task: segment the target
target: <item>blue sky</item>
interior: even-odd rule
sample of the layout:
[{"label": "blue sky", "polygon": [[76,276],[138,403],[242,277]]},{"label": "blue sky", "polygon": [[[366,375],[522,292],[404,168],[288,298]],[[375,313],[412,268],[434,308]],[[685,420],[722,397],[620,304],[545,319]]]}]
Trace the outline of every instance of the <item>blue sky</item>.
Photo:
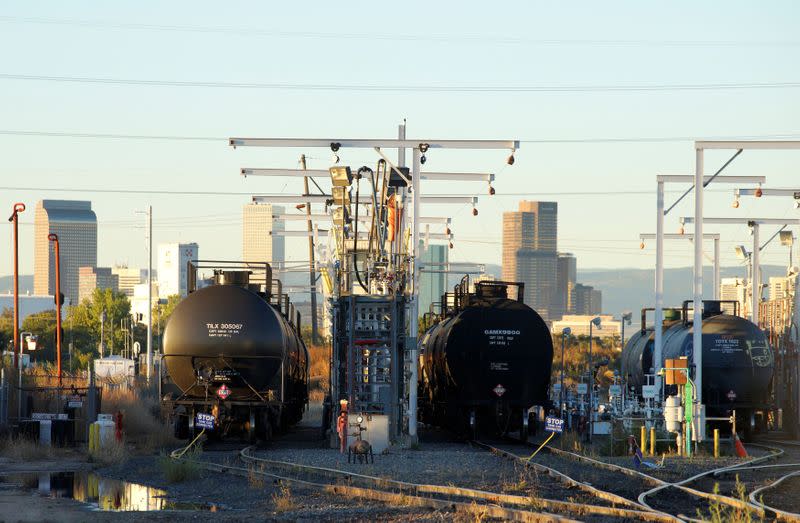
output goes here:
[{"label": "blue sky", "polygon": [[[307,153],[311,169],[328,167],[329,151],[230,149],[223,138],[230,136],[299,137],[393,137],[398,123],[407,117],[409,137],[550,140],[671,137],[800,136],[800,88],[658,90],[654,91],[464,92],[254,89],[20,80],[20,76],[107,78],[162,81],[419,86],[650,86],[800,83],[797,67],[799,6],[794,2],[669,2],[504,3],[497,6],[474,2],[333,3],[201,2],[3,2],[0,15],[0,207],[10,211],[15,200],[28,203],[21,232],[22,273],[33,271],[33,206],[41,198],[91,198],[99,220],[99,264],[145,264],[144,236],[137,210],[154,205],[155,242],[198,241],[203,257],[236,258],[241,253],[240,207],[250,199],[244,195],[191,196],[94,193],[90,189],[133,189],[257,193],[298,193],[302,187],[296,180],[240,179],[239,167],[295,167],[300,152]],[[581,268],[652,267],[653,249],[638,250],[638,233],[654,231],[655,174],[690,173],[695,163],[691,140],[611,143],[523,143],[513,167],[505,166],[505,152],[428,154],[427,169],[497,171],[496,196],[489,198],[484,184],[425,184],[425,192],[480,195],[478,218],[465,207],[425,209],[427,215],[454,215],[455,260],[499,263],[501,215],[523,198],[559,201],[559,249],[576,253]],[[800,152],[745,152],[727,169],[727,174],[765,174],[770,188],[799,185]],[[727,188],[708,192],[707,215],[800,216],[787,200],[745,201],[737,211],[731,208],[732,191]],[[28,136],[17,131],[205,137],[224,140],[148,140]],[[723,227],[723,263],[736,264],[732,246],[749,241],[745,227]],[[667,266],[691,265],[690,245],[671,245]],[[375,164],[374,155],[347,151],[341,160],[349,165]],[[776,246],[765,252],[764,262],[784,263],[786,250]],[[706,167],[711,172],[733,152],[708,153]],[[287,248],[296,260],[306,257],[301,240],[289,240]],[[692,214],[691,197],[674,210],[675,216]],[[0,274],[11,273],[11,256],[0,256]],[[677,229],[675,218],[669,218],[667,231]],[[54,189],[80,189],[67,194]]]}]

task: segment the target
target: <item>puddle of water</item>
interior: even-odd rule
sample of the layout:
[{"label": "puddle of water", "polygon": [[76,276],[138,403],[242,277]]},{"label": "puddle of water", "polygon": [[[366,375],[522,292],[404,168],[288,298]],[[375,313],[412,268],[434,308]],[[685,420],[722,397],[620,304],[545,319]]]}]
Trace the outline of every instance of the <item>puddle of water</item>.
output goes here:
[{"label": "puddle of water", "polygon": [[54,498],[67,498],[82,502],[102,511],[150,511],[173,510],[203,510],[215,512],[222,508],[217,505],[173,502],[166,499],[166,492],[160,489],[134,483],[102,477],[89,472],[62,472],[50,473],[39,473],[17,474],[0,476],[0,483],[22,486],[27,489],[35,490],[41,495]]}]

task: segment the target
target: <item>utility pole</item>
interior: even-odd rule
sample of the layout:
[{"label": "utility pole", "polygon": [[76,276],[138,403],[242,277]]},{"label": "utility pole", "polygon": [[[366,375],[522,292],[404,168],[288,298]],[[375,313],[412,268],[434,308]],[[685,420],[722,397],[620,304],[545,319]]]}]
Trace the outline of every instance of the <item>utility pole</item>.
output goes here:
[{"label": "utility pole", "polygon": [[[318,328],[317,307],[316,284],[315,258],[314,247],[313,226],[311,216],[312,212],[311,207],[311,203],[307,201],[305,205],[307,220],[307,229],[309,233],[308,239],[309,253],[309,274],[310,292],[311,314],[312,344],[316,345],[318,342]],[[309,189],[308,176],[304,176],[304,194],[309,194]],[[307,169],[305,154],[301,154],[300,161],[303,171]]]},{"label": "utility pole", "polygon": [[147,273],[148,297],[147,347],[146,368],[146,376],[148,385],[150,384],[152,371],[152,206],[148,206],[147,216],[148,224],[148,269]]},{"label": "utility pole", "polygon": [[104,351],[105,346],[104,338],[105,340],[104,333],[104,325],[106,318],[106,314],[105,310],[102,310],[100,318],[101,322],[101,326],[100,349],[100,354],[101,360],[104,356]]}]

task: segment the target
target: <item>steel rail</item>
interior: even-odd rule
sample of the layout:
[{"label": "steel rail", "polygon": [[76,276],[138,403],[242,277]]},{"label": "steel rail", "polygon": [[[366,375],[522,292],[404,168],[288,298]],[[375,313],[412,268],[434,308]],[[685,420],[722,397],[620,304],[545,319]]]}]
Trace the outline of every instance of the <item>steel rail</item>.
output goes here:
[{"label": "steel rail", "polygon": [[775,513],[778,519],[781,519],[789,521],[800,521],[800,514],[782,510],[766,504],[759,500],[758,495],[774,488],[781,484],[783,481],[792,477],[800,475],[800,471],[794,471],[782,476],[768,485],[763,486],[751,492],[749,496],[749,502],[762,508],[763,510]]},{"label": "steel rail", "polygon": [[[381,487],[393,487],[401,490],[408,490],[416,494],[429,494],[450,496],[483,501],[491,503],[504,503],[512,505],[529,507],[533,504],[538,507],[560,511],[567,511],[582,514],[592,514],[641,519],[647,521],[673,521],[672,517],[667,519],[652,515],[650,511],[634,510],[577,503],[541,498],[536,498],[533,502],[530,497],[498,493],[469,488],[457,487],[429,484],[420,484],[371,476],[342,470],[268,459],[250,455],[249,450],[253,447],[247,447],[240,452],[240,456],[244,461],[255,462],[281,468],[285,468],[349,479],[359,479]],[[630,502],[622,498],[617,502]]]},{"label": "steel rail", "polygon": [[[246,477],[256,474],[284,482],[319,489],[327,493],[347,497],[356,497],[389,503],[399,506],[416,506],[442,510],[460,510],[469,511],[474,509],[474,504],[455,500],[444,500],[401,492],[396,493],[378,489],[315,482],[272,473],[250,467],[244,467],[186,458],[182,457],[198,438],[186,447],[177,449],[170,453],[170,458],[190,462],[212,472],[223,472]],[[481,499],[489,504],[480,504],[481,509],[487,516],[508,521],[577,523],[577,520],[543,512],[536,512],[497,506],[500,497],[507,496],[488,493],[494,497]],[[253,447],[248,447],[239,452],[240,457],[246,456],[254,462],[260,459],[247,456],[246,451]],[[388,480],[339,471],[349,476],[360,476],[382,481],[392,481]],[[517,496],[525,502],[525,506],[531,507],[532,501],[529,497]],[[283,462],[288,465],[295,465],[299,467],[322,469],[318,467],[309,467]],[[575,504],[581,510],[586,510],[586,506]],[[272,460],[262,460],[268,462]],[[337,469],[327,469],[333,471]]]},{"label": "steel rail", "polygon": [[559,481],[569,487],[577,488],[591,495],[613,503],[634,507],[631,511],[646,519],[654,521],[667,521],[672,522],[680,520],[670,515],[644,506],[623,496],[599,489],[589,484],[573,478],[553,468],[534,462],[530,461],[510,452],[479,441],[471,441],[470,443],[512,460],[519,461],[529,467],[554,477]]},{"label": "steel rail", "polygon": [[638,496],[638,501],[647,507],[651,506],[644,500],[648,497],[667,488],[676,488],[692,495],[719,502],[735,508],[755,511],[762,519],[765,515],[764,509],[754,504],[731,497],[707,492],[688,487],[686,485],[696,480],[709,475],[731,471],[746,466],[751,465],[779,457],[785,453],[782,449],[754,444],[750,445],[765,448],[770,451],[777,451],[770,454],[739,463],[702,472],[678,482],[663,482],[664,484],[642,493]]},{"label": "steel rail", "polygon": [[[656,512],[663,513],[654,508],[645,501],[647,497],[668,488],[675,488],[693,496],[711,500],[736,508],[752,510],[764,517],[763,508],[751,503],[745,502],[732,497],[707,492],[686,486],[689,483],[708,475],[762,462],[779,457],[785,452],[781,449],[760,444],[751,444],[754,446],[761,447],[773,452],[768,455],[752,459],[745,462],[706,471],[678,482],[668,482],[655,477],[630,468],[601,461],[575,453],[551,447],[546,448],[550,453],[563,455],[577,460],[586,462],[598,467],[619,472],[630,476],[637,477],[656,484],[656,487],[640,494],[637,499],[638,504],[645,508]],[[529,442],[518,442],[531,446]]]},{"label": "steel rail", "polygon": [[[186,459],[208,470],[229,473],[247,478],[252,474],[256,474],[274,479],[283,482],[318,489],[330,494],[349,498],[356,497],[393,504],[399,506],[415,506],[441,510],[461,509],[466,511],[474,508],[472,504],[463,502],[448,500],[443,500],[402,493],[394,493],[379,489],[320,483],[280,475],[248,467],[240,467],[204,461]],[[558,522],[573,523],[575,520],[552,514],[505,508],[491,505],[481,505],[487,516],[509,521],[538,522]]]}]

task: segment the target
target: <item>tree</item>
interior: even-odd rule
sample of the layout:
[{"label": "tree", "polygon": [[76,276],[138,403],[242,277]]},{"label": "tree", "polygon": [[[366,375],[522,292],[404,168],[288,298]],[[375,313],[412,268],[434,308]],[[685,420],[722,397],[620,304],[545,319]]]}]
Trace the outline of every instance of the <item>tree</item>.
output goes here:
[{"label": "tree", "polygon": [[[569,336],[565,341],[565,382],[570,383],[581,381],[581,377],[588,369],[588,359],[589,337],[585,335]],[[604,358],[609,358],[609,365],[599,369],[598,382],[603,386],[607,386],[612,382],[613,370],[619,368],[619,361],[620,353],[617,348],[619,345],[618,338],[608,337],[594,337],[592,345],[594,364]],[[554,355],[552,369],[555,382],[560,378],[561,362],[561,335],[553,335]]]},{"label": "tree", "polygon": [[[38,337],[35,352],[31,352],[32,359],[36,361],[47,361],[54,362],[56,358],[56,311],[53,309],[35,313],[28,316],[22,323],[20,332],[29,332]],[[23,349],[27,352],[27,346]]]},{"label": "tree", "polygon": [[124,333],[119,329],[120,321],[124,318],[128,318],[130,314],[130,303],[126,295],[109,289],[95,289],[91,297],[86,299],[79,305],[68,308],[67,323],[73,334],[77,338],[74,342],[75,348],[83,352],[90,352],[99,346],[101,331],[101,315],[105,311],[105,342],[109,352],[115,350],[119,351],[124,345]]},{"label": "tree", "polygon": [[164,303],[159,302],[155,304],[152,310],[153,318],[153,334],[155,337],[154,350],[161,350],[163,336],[164,330],[174,310],[183,298],[180,295],[176,294],[168,297]]},{"label": "tree", "polygon": [[13,321],[13,309],[5,306],[0,314],[0,348],[10,350],[13,348],[13,338],[14,334]]}]

